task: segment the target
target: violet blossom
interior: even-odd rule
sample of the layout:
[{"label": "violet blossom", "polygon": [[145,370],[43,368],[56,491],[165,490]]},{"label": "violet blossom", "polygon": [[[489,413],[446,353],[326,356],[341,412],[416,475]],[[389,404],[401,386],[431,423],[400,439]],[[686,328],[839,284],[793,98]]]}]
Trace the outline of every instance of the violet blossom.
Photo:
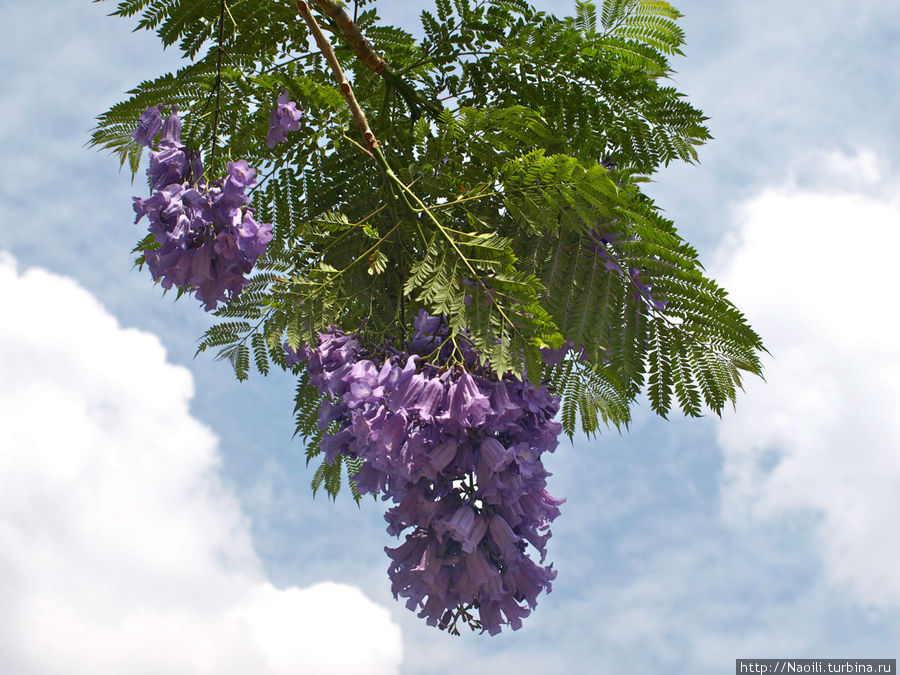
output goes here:
[{"label": "violet blossom", "polygon": [[135,142],[146,147],[151,147],[156,136],[162,128],[162,120],[160,112],[160,106],[154,106],[149,108],[139,117],[138,126],[132,133]]},{"label": "violet blossom", "polygon": [[[153,192],[147,199],[133,198],[137,222],[146,216],[158,247],[143,252],[152,277],[167,289],[174,287],[194,293],[208,311],[216,308],[218,303],[237,296],[249,282],[247,277],[273,237],[271,224],[256,222],[246,204],[249,200],[245,189],[255,184],[255,171],[243,160],[229,163],[227,176],[220,185],[208,185],[202,180],[203,168],[199,153],[189,151],[181,141],[182,124],[176,108],[159,127],[162,133],[156,149],[151,151],[148,174]],[[155,107],[145,111],[135,135],[135,139],[154,138],[159,109]]]},{"label": "violet blossom", "polygon": [[270,114],[269,127],[266,139],[267,148],[274,149],[277,144],[286,140],[288,131],[296,131],[300,129],[300,121],[303,116],[303,112],[297,108],[297,103],[290,101],[289,92],[283,90]]},{"label": "violet blossom", "polygon": [[304,360],[310,381],[325,397],[320,408],[319,428],[333,428],[320,442],[327,462],[334,462],[338,454],[363,461],[352,480],[360,494],[377,494],[394,505],[385,514],[388,533],[405,538],[397,548],[386,548],[393,593],[433,626],[448,628],[463,611],[477,611],[481,629],[495,635],[505,625],[517,630],[532,610],[541,591],[550,591],[557,572],[544,564],[550,522],[558,516],[561,502],[546,493],[547,473],[540,456],[555,449],[562,426],[554,420],[560,400],[543,387],[510,377],[497,378],[481,367],[476,374],[459,365],[442,369],[425,360],[449,332],[445,321],[422,312],[416,317],[408,353],[389,346],[376,351],[366,347],[354,336],[332,329],[320,334],[318,344],[295,350],[285,346],[289,366]]}]

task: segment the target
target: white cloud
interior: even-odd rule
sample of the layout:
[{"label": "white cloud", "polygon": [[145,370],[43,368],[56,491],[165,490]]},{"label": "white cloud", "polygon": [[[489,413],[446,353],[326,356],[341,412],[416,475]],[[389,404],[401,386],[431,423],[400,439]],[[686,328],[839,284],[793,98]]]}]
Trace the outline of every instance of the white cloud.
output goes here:
[{"label": "white cloud", "polygon": [[774,358],[767,361],[766,382],[751,381],[737,411],[722,422],[718,439],[725,453],[723,507],[730,522],[770,522],[783,517],[812,516],[827,580],[864,606],[888,608],[900,605],[900,539],[897,522],[900,506],[900,316],[895,308],[897,252],[900,248],[900,206],[895,185],[886,184],[878,158],[871,153],[843,157],[826,153],[819,156],[804,181],[793,181],[784,188],[768,190],[745,203],[739,211],[739,228],[721,250],[718,276],[764,338]]},{"label": "white cloud", "polygon": [[219,480],[215,434],[192,417],[187,406],[194,393],[190,372],[167,363],[163,345],[151,334],[122,328],[90,294],[71,280],[34,268],[18,274],[13,258],[0,253],[0,490],[0,671],[20,673],[396,673],[401,660],[401,635],[388,613],[351,586],[325,582],[308,588],[277,589],[266,580],[250,540],[246,519],[233,497]]}]

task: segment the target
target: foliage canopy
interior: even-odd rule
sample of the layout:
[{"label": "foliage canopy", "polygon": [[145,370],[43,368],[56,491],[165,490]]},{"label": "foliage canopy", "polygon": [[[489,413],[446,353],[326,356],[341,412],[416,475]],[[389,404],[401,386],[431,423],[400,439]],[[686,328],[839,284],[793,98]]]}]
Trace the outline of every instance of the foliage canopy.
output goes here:
[{"label": "foliage canopy", "polygon": [[[566,433],[599,431],[601,424],[628,425],[630,404],[645,390],[654,411],[665,416],[675,407],[692,416],[733,403],[744,373],[760,374],[761,341],[719,285],[705,275],[697,254],[640,188],[655,171],[673,161],[695,162],[698,147],[710,138],[704,115],[670,84],[670,58],[683,53],[678,11],[664,0],[605,0],[601,6],[578,0],[573,17],[561,18],[533,9],[525,0],[436,0],[434,10],[422,12],[420,35],[380,23],[374,1],[361,0],[345,7],[334,0],[315,0],[319,18],[377,141],[369,144],[356,128],[349,104],[295,4],[287,0],[122,0],[112,13],[132,20],[184,54],[184,67],[141,84],[99,118],[92,144],[112,151],[136,174],[143,149],[131,136],[138,116],[149,106],[178,104],[187,145],[205,150],[208,176],[221,175],[226,162],[244,158],[261,173],[252,197],[258,220],[274,223],[274,238],[245,290],[215,312],[221,320],[204,335],[198,351],[214,349],[232,364],[239,379],[285,364],[284,342],[295,349],[331,325],[356,333],[371,344],[405,340],[419,309],[448,317],[452,342],[469,341],[498,374],[509,373],[551,383],[562,397],[562,422]],[[283,89],[305,111],[300,130],[272,150],[264,143],[272,105]],[[308,456],[315,456],[323,432],[315,427],[319,393],[301,376],[296,403],[298,431],[309,440]],[[313,485],[337,493],[341,462],[319,468]],[[567,346],[567,356],[553,360],[541,357]],[[153,244],[148,237],[134,250],[139,254]]]}]

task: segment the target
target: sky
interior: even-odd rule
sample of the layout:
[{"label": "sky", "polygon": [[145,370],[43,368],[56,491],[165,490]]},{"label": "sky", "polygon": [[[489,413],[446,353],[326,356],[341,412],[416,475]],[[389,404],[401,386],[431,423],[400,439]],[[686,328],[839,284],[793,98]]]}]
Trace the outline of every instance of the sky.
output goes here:
[{"label": "sky", "polygon": [[[138,237],[129,198],[138,189],[110,156],[85,148],[94,119],[138,82],[177,67],[177,55],[161,49],[153,35],[132,33],[129,22],[105,16],[112,3],[0,1],[5,44],[0,53],[0,141],[7,157],[0,190],[0,669],[10,673],[445,673],[461,667],[497,672],[728,673],[736,658],[897,658],[900,637],[900,352],[893,257],[900,246],[900,74],[900,7],[895,0],[678,1],[687,38],[686,57],[676,59],[674,83],[707,113],[714,140],[701,150],[700,164],[668,167],[648,189],[766,341],[765,380],[753,379],[723,418],[658,420],[639,400],[630,431],[564,441],[548,462],[551,494],[567,498],[548,549],[559,577],[521,631],[453,638],[426,626],[390,595],[381,504],[311,496],[301,443],[292,439],[292,377],[279,373],[238,385],[227,366],[193,351],[210,319],[191,300],[173,301],[134,268],[128,253]],[[414,2],[378,1],[384,19],[415,29]],[[543,2],[541,8],[565,14],[570,4]]]}]

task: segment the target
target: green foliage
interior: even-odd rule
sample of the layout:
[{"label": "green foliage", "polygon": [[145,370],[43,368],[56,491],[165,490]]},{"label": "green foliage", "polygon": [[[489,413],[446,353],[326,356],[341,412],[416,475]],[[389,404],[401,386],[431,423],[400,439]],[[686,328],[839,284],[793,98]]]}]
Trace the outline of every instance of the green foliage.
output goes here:
[{"label": "green foliage", "polygon": [[590,436],[599,432],[601,423],[619,428],[627,426],[630,419],[630,409],[631,400],[622,395],[622,385],[617,382],[616,374],[611,371],[598,373],[586,362],[574,357],[567,357],[561,365],[553,369],[549,383],[562,396],[561,421],[564,431],[571,438],[577,429],[576,420],[580,419],[582,431]]},{"label": "green foliage", "polygon": [[[308,31],[288,0],[125,0],[112,13],[137,21],[137,29],[155,31],[165,46],[176,46],[190,63],[176,72],[140,84],[99,119],[91,142],[112,152],[136,174],[142,153],[129,134],[145,107],[178,104],[189,145],[205,149],[209,177],[215,181],[229,159],[244,158],[260,172],[252,200],[259,221],[274,223],[275,238],[246,290],[215,313],[221,319],[202,338],[197,352],[215,349],[241,379],[285,365],[284,342],[295,348],[314,339],[316,331],[335,324],[373,344],[408,336],[418,309],[448,316],[454,341],[471,340],[496,370],[548,380],[563,397],[561,416],[566,433],[597,433],[603,425],[627,426],[631,404],[645,390],[653,410],[665,417],[675,406],[690,416],[721,409],[734,399],[745,373],[759,374],[761,342],[719,286],[705,275],[697,256],[639,187],[649,175],[673,160],[696,161],[697,147],[710,138],[703,114],[667,83],[684,41],[677,10],[663,0],[605,0],[601,5],[579,0],[570,19],[538,12],[523,0],[437,0],[433,12],[422,12],[423,39],[379,22],[376,11],[359,2],[357,25],[389,67],[380,77],[362,65],[333,22],[320,17],[382,149],[366,152],[328,65],[310,47]],[[269,111],[282,88],[306,112],[301,129],[272,151],[264,145]],[[297,433],[307,440],[307,458],[318,455],[317,393],[302,377],[297,398]],[[312,486],[334,495],[351,467],[340,460],[318,467]],[[540,350],[569,341],[576,350],[557,367],[541,365]],[[151,243],[145,239],[134,252],[141,254]]]},{"label": "green foliage", "polygon": [[[307,465],[322,453],[318,445],[325,433],[334,429],[320,429],[318,425],[319,406],[322,398],[315,387],[310,384],[306,372],[301,372],[295,396],[295,407],[294,411],[296,426],[295,436],[299,435],[306,440],[305,452]],[[349,480],[361,466],[359,460],[350,459],[338,454],[333,464],[321,461],[314,473],[311,485],[314,496],[322,487],[332,499],[336,498],[345,479],[356,502],[360,503],[361,497],[354,483]]]}]

